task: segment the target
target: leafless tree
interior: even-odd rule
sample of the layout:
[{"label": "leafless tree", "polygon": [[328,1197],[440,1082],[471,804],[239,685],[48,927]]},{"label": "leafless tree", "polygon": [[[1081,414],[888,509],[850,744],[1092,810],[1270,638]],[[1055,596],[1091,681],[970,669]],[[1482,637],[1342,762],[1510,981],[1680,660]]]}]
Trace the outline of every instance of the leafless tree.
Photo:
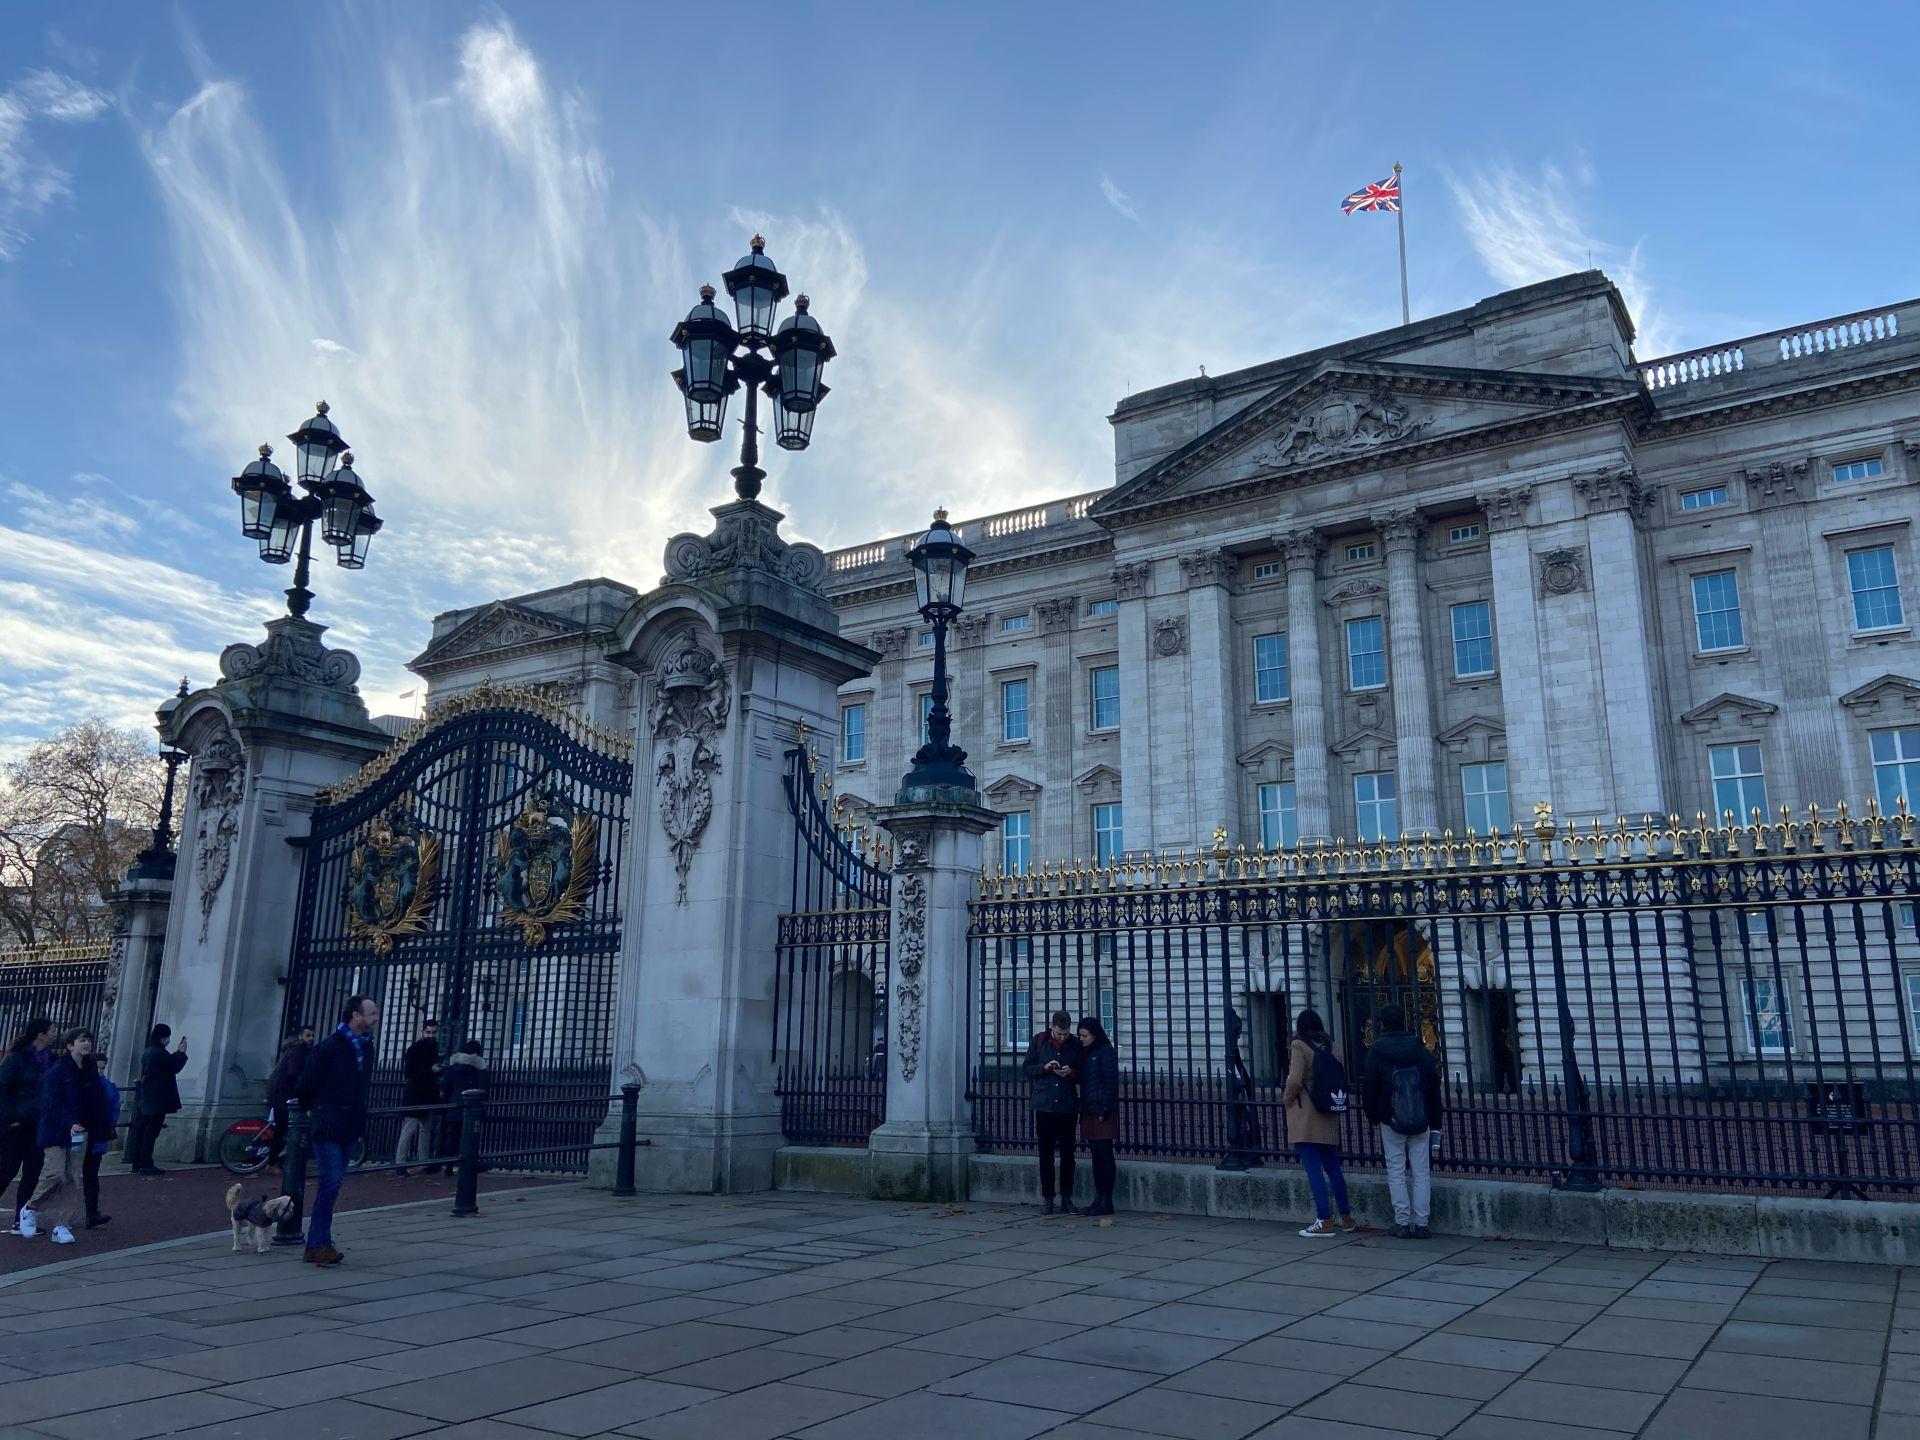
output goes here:
[{"label": "leafless tree", "polygon": [[137,730],[117,730],[96,716],[35,745],[0,773],[0,934],[12,944],[60,943],[102,938],[111,932],[112,916],[107,900],[120,885],[132,860],[150,843],[162,800],[165,771],[150,740]]}]

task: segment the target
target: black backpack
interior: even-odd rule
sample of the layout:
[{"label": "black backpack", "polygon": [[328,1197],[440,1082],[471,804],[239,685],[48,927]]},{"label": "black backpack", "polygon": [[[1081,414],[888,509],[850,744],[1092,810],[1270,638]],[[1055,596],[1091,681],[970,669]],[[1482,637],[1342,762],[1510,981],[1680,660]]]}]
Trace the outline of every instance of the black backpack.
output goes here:
[{"label": "black backpack", "polygon": [[1307,1086],[1309,1097],[1317,1111],[1330,1115],[1342,1115],[1348,1110],[1348,1077],[1344,1066],[1328,1047],[1308,1043],[1312,1054],[1312,1064]]},{"label": "black backpack", "polygon": [[1430,1129],[1422,1074],[1418,1063],[1394,1067],[1389,1078],[1390,1109],[1388,1122],[1391,1129],[1404,1136],[1416,1136]]}]

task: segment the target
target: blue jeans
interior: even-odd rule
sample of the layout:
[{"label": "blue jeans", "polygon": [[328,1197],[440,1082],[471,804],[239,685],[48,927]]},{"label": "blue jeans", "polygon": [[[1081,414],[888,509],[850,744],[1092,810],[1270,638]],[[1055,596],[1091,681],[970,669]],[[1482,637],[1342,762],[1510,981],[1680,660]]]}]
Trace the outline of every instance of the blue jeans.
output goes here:
[{"label": "blue jeans", "polygon": [[317,1179],[317,1190],[306,1233],[306,1248],[318,1248],[332,1245],[331,1223],[336,1202],[344,1181],[346,1166],[346,1147],[338,1142],[316,1141],[312,1143],[311,1152]]},{"label": "blue jeans", "polygon": [[1337,1145],[1304,1142],[1296,1145],[1296,1153],[1306,1173],[1313,1197],[1317,1217],[1322,1220],[1330,1219],[1328,1190],[1331,1183],[1333,1201],[1343,1218],[1351,1212]]}]

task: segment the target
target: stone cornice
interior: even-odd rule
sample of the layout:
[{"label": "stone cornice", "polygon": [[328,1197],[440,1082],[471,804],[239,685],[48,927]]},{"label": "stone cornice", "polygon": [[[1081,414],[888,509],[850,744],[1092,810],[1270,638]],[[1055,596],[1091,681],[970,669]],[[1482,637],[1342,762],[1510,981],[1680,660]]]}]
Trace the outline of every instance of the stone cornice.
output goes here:
[{"label": "stone cornice", "polygon": [[[1085,557],[1111,554],[1114,547],[1110,536],[1101,533],[1097,537],[971,565],[968,572],[970,581],[1039,568]],[[914,592],[912,575],[902,566],[901,575],[841,590],[833,589],[830,579],[826,598],[838,610]]]}]

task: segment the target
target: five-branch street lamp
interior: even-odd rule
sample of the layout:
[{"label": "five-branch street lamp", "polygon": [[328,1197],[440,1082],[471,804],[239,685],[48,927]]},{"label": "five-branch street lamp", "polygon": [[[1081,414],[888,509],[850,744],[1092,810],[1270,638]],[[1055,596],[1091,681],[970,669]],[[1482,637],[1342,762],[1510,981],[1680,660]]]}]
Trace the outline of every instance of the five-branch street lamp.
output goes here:
[{"label": "five-branch street lamp", "polygon": [[822,382],[823,367],[837,354],[832,342],[809,312],[809,298],[803,294],[795,299],[795,313],[774,326],[779,303],[788,293],[788,282],[764,253],[764,238],[753,236],[750,253],[722,277],[736,314],[732,322],[715,304],[716,290],[702,285],[700,301],[674,329],[670,340],[681,351],[682,367],[672,375],[684,397],[689,435],[697,441],[714,442],[722,436],[727,396],[744,387],[746,402],[740,464],[733,469],[736,493],[743,501],[757,498],[766,473],[758,467],[758,395],[763,389],[773,402],[776,444],[790,451],[804,450],[809,445],[815,410],[829,390]]},{"label": "five-branch street lamp", "polygon": [[925,742],[913,757],[913,767],[903,779],[904,788],[935,786],[974,789],[976,780],[965,767],[966,752],[952,743],[945,641],[948,627],[963,610],[967,566],[975,555],[951,529],[945,509],[935,510],[931,526],[906,555],[914,570],[919,612],[932,626],[935,644],[933,681]]},{"label": "five-branch street lamp", "polygon": [[285,473],[271,461],[272,446],[262,443],[257,458],[230,482],[242,505],[242,534],[257,541],[261,560],[281,565],[298,556],[292,587],[286,591],[290,615],[305,616],[313,595],[308,587],[313,525],[318,520],[323,541],[336,549],[337,564],[346,569],[363,569],[371,539],[384,523],[372,510],[372,500],[353,468],[353,457],[322,400],[313,416],[289,436],[298,457],[297,478],[304,494],[295,492]]}]

